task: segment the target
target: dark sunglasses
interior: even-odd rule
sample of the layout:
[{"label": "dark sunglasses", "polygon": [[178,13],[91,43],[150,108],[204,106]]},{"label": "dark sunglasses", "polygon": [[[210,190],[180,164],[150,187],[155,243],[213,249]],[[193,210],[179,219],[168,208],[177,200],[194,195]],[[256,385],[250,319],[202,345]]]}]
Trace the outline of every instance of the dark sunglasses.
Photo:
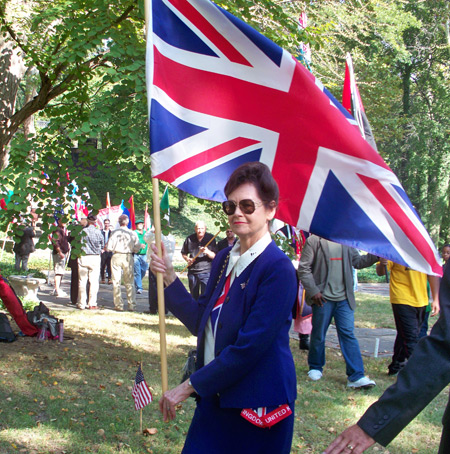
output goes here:
[{"label": "dark sunglasses", "polygon": [[252,199],[243,199],[237,204],[236,202],[229,200],[223,202],[222,205],[224,212],[228,215],[233,215],[236,211],[238,205],[243,214],[252,214],[255,210],[255,209],[263,204],[263,202],[259,202],[255,203]]}]

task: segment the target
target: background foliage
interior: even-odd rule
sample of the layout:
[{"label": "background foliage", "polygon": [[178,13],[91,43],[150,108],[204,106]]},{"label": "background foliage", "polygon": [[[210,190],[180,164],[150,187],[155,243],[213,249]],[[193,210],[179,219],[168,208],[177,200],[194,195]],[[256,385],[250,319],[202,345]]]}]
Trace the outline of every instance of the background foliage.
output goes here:
[{"label": "background foliage", "polygon": [[[90,193],[90,208],[97,209],[105,205],[106,192],[110,193],[112,203],[117,204],[134,194],[136,208],[142,212],[146,201],[151,207],[152,195],[148,145],[147,107],[145,84],[145,33],[143,1],[125,0],[80,0],[36,1],[0,0],[1,49],[0,70],[6,82],[0,89],[0,158],[1,170],[0,191],[14,190],[14,194],[7,212],[3,212],[0,221],[5,228],[10,220],[26,214],[32,204],[37,205],[45,233],[50,232],[55,210],[63,208],[69,213],[67,191],[71,191],[70,183],[75,177],[79,188],[77,194]],[[436,243],[442,245],[450,236],[449,177],[448,171],[450,151],[448,118],[450,113],[449,52],[449,2],[442,0],[429,2],[410,0],[330,0],[319,2],[226,0],[218,4],[251,24],[277,43],[295,54],[300,41],[311,43],[312,51],[311,69],[340,100],[344,74],[346,52],[351,52],[362,97],[380,152],[399,177]],[[172,208],[184,211],[187,195],[172,188],[171,199],[179,202]],[[308,13],[308,28],[300,31],[297,24],[301,10]]]}]

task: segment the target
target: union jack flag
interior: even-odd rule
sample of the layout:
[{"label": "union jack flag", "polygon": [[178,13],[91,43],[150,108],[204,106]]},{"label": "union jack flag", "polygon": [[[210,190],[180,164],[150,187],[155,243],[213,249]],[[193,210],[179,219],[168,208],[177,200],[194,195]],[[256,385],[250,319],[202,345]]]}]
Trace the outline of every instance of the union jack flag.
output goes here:
[{"label": "union jack flag", "polygon": [[289,54],[239,19],[207,0],[153,0],[150,15],[150,27],[147,52],[147,78],[149,98],[150,144],[153,176],[168,182],[200,198],[221,201],[225,199],[223,188],[232,171],[243,162],[260,161],[268,165],[280,188],[280,201],[277,218],[300,229],[389,259],[429,274],[442,274],[439,257],[434,245],[397,178],[380,156],[361,136],[351,116],[330,94],[321,83]]}]

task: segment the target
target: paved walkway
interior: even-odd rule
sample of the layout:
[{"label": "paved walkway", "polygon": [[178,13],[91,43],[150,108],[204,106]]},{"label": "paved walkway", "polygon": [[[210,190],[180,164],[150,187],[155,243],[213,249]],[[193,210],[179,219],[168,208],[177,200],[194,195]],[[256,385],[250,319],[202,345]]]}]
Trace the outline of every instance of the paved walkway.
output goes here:
[{"label": "paved walkway", "polygon": [[[379,357],[387,357],[392,355],[396,331],[391,329],[377,329],[355,328],[355,333],[360,345],[361,352],[364,356]],[[70,303],[70,298],[58,298],[52,295],[54,289],[53,285],[43,284],[38,292],[38,298],[42,301],[52,310],[76,310],[76,307]],[[98,305],[101,310],[114,310],[112,290],[112,285],[104,284],[100,284],[98,296]],[[389,285],[384,283],[376,284],[366,284],[360,283],[358,287],[358,292],[374,294],[385,296],[389,296]],[[328,331],[326,339],[326,346],[332,348],[340,349],[335,326],[331,325]],[[145,289],[142,294],[136,295],[137,299],[137,312],[149,312],[148,293]],[[62,288],[68,295],[70,292],[70,271],[67,270],[62,282]],[[122,285],[122,294],[126,310],[126,294],[125,287]],[[299,335],[293,331],[290,332],[291,337],[297,339]]]}]

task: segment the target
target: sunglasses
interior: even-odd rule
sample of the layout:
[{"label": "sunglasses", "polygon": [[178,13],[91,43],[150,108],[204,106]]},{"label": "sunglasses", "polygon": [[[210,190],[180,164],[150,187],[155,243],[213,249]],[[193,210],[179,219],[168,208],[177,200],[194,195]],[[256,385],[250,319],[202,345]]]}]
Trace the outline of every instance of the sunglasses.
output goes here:
[{"label": "sunglasses", "polygon": [[255,203],[252,199],[243,199],[237,204],[236,202],[229,200],[223,202],[222,205],[224,212],[228,215],[233,215],[236,211],[238,205],[243,214],[252,214],[256,209],[256,207],[263,205],[263,202],[259,202]]}]

